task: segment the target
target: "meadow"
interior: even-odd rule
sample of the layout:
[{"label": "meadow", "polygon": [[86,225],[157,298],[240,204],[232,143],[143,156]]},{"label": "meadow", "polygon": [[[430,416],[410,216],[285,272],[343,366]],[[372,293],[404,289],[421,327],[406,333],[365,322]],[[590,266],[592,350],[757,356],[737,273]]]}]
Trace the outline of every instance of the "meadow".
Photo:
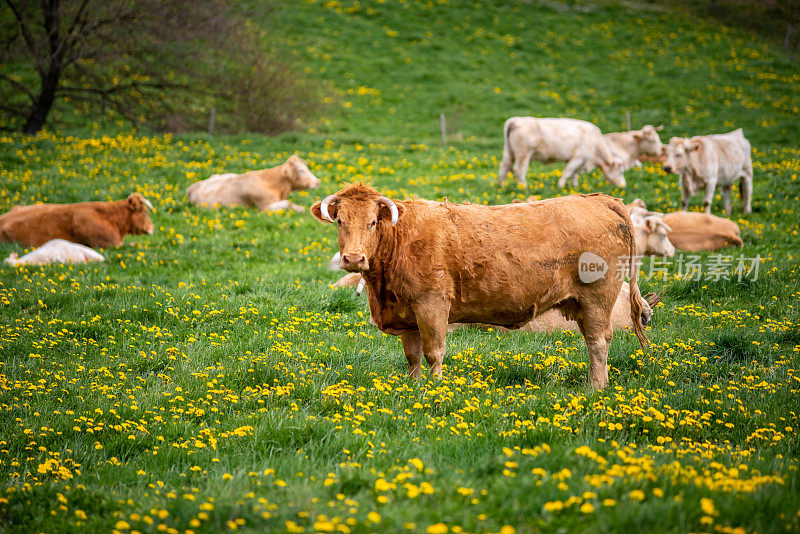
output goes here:
[{"label": "meadow", "polygon": [[[62,104],[53,127],[35,137],[0,134],[0,213],[16,204],[118,199],[140,191],[155,205],[153,236],[129,236],[124,247],[106,250],[103,264],[0,268],[0,532],[428,532],[795,532],[800,531],[800,420],[800,286],[800,145],[800,70],[761,38],[684,12],[644,4],[314,0],[296,5],[245,6],[253,22],[272,29],[329,94],[323,116],[282,137],[179,135],[132,131],[114,117],[84,117]],[[616,332],[609,357],[610,387],[597,393],[586,390],[588,363],[583,339],[574,333],[536,334],[467,328],[448,333],[443,380],[409,380],[400,341],[371,327],[365,299],[329,286],[343,273],[327,271],[328,260],[337,249],[335,229],[301,213],[191,207],[184,196],[187,185],[214,174],[275,166],[297,152],[322,181],[320,189],[292,194],[291,200],[306,207],[350,182],[368,182],[391,198],[419,197],[498,204],[529,197],[600,191],[625,199],[644,198],[652,210],[673,211],[680,205],[677,179],[652,163],[626,173],[627,189],[612,188],[597,170],[582,176],[578,188],[557,189],[561,166],[533,163],[526,188],[497,184],[503,121],[511,115],[570,116],[593,121],[605,131],[623,130],[626,109],[637,126],[664,123],[663,138],[743,128],[754,147],[753,213],[745,217],[737,204],[731,217],[741,226],[744,248],[699,255],[700,264],[724,264],[727,270],[686,278],[679,263],[646,258],[641,268],[643,290],[664,292],[647,332],[652,344],[646,353],[629,332]],[[448,116],[450,145],[439,142],[438,113]],[[1,258],[22,247],[0,243]],[[734,273],[739,258],[748,260],[748,272]]]}]

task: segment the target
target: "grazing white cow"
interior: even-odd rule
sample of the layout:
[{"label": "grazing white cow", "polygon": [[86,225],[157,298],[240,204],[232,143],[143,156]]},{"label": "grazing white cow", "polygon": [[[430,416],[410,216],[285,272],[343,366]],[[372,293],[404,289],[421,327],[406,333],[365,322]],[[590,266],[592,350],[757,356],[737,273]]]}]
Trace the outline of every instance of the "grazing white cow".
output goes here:
[{"label": "grazing white cow", "polygon": [[17,253],[11,253],[5,262],[12,265],[43,265],[53,263],[85,263],[101,261],[105,261],[105,257],[91,248],[85,246],[61,239],[54,239],[47,242],[40,247],[19,258]]},{"label": "grazing white cow", "polygon": [[531,159],[547,163],[562,161],[567,162],[559,182],[559,187],[565,187],[567,180],[572,178],[573,185],[577,187],[577,174],[599,167],[610,182],[619,187],[625,187],[626,183],[623,173],[623,160],[614,156],[608,143],[597,126],[586,121],[574,119],[561,118],[511,117],[504,123],[504,146],[503,157],[499,170],[499,182],[501,186],[512,167],[514,175],[520,184],[526,185],[526,174]]},{"label": "grazing white cow", "polygon": [[667,159],[663,169],[668,173],[675,173],[679,175],[681,194],[682,210],[687,211],[690,198],[700,189],[704,187],[703,206],[706,213],[710,214],[716,186],[722,187],[725,213],[731,213],[731,187],[738,180],[743,211],[746,215],[751,212],[751,204],[753,173],[751,158],[751,145],[744,136],[741,128],[725,134],[708,135],[689,138],[672,137],[666,149]]},{"label": "grazing white cow", "polygon": [[188,200],[191,204],[222,205],[238,205],[253,206],[262,211],[272,211],[282,209],[291,209],[299,213],[305,211],[303,207],[292,203],[287,198],[292,191],[318,188],[320,180],[310,171],[305,161],[293,154],[284,164],[272,168],[240,174],[227,174],[213,175],[207,179],[190,185],[187,189]]},{"label": "grazing white cow", "polygon": [[658,134],[663,128],[663,124],[656,127],[650,125],[646,125],[639,130],[635,130],[624,132],[617,132],[607,133],[603,135],[608,143],[612,153],[623,161],[624,169],[636,167],[642,167],[639,158],[645,155],[654,156],[658,156],[662,154],[663,150],[663,145]]}]

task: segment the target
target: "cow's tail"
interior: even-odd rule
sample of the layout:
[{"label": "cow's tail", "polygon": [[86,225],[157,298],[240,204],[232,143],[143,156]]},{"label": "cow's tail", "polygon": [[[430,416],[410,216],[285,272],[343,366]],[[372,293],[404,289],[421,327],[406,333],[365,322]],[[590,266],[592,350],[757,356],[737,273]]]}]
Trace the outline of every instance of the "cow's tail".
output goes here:
[{"label": "cow's tail", "polygon": [[630,280],[629,284],[630,288],[629,296],[631,315],[634,331],[643,350],[647,350],[649,342],[645,333],[642,321],[643,308],[641,294],[637,283],[638,269],[634,231],[633,225],[627,210],[621,201],[615,201],[610,207],[619,215],[624,219],[627,226],[629,238],[629,274]]},{"label": "cow's tail", "polygon": [[498,174],[498,182],[502,185],[506,178],[508,173],[511,169],[514,162],[514,159],[509,140],[509,136],[514,125],[514,118],[509,118],[504,125],[504,142],[503,155]]}]

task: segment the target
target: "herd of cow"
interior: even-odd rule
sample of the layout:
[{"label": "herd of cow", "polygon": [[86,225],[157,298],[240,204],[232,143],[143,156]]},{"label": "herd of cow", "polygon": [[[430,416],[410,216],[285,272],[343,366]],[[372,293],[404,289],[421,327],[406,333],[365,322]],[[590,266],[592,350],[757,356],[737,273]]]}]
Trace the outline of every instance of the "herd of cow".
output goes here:
[{"label": "herd of cow", "polygon": [[[577,184],[577,174],[599,167],[613,185],[625,187],[624,172],[646,157],[663,160],[665,172],[678,174],[683,211],[666,214],[649,211],[640,198],[625,206],[620,200],[603,194],[585,194],[491,206],[420,200],[391,200],[366,185],[352,185],[315,203],[309,211],[318,221],[337,224],[339,250],[332,263],[350,273],[334,285],[366,287],[372,324],[387,333],[400,336],[412,378],[421,376],[423,358],[428,362],[431,376],[440,375],[449,324],[474,323],[534,331],[576,329],[584,336],[589,354],[589,385],[597,390],[608,385],[607,355],[614,328],[631,327],[644,349],[648,342],[644,331],[658,296],[641,297],[637,282],[637,255],[674,255],[676,249],[696,251],[743,245],[736,222],[710,214],[715,188],[721,186],[727,214],[731,211],[730,190],[738,180],[744,213],[750,213],[752,185],[751,147],[740,129],[726,134],[671,139],[665,146],[657,135],[662,127],[645,126],[641,130],[604,134],[590,122],[560,118],[512,117],[505,122],[503,156],[498,175],[501,185],[510,171],[524,185],[530,160],[567,163],[558,185]],[[119,201],[16,206],[0,217],[0,240],[39,248],[20,258],[14,253],[6,261],[12,264],[101,261],[105,258],[90,247],[118,247],[126,234],[154,233],[148,212],[154,208],[140,193]],[[301,158],[292,155],[285,163],[273,168],[241,174],[214,175],[187,188],[188,201],[195,205],[247,205],[263,210],[305,210],[287,200],[291,191],[317,188],[320,182]],[[690,197],[702,187],[704,213],[686,212]],[[614,275],[584,276],[595,264],[603,267],[602,273],[627,273],[629,283]]]}]

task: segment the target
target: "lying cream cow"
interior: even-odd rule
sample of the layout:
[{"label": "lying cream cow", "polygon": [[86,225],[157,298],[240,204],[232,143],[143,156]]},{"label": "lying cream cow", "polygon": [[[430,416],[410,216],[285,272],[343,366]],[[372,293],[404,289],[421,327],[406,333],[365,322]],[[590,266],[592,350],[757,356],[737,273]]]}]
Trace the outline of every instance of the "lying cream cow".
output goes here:
[{"label": "lying cream cow", "polygon": [[[578,322],[565,318],[558,310],[552,309],[537,317],[520,329],[524,331],[541,332],[549,332],[566,330],[579,331]],[[623,282],[612,310],[611,325],[614,330],[633,327],[630,310],[630,300],[629,296],[630,288],[628,282]],[[653,308],[661,299],[660,295],[650,293],[641,299],[643,311],[641,317],[642,325],[646,326],[652,318]]]},{"label": "lying cream cow", "polygon": [[105,261],[105,257],[91,248],[85,246],[61,239],[54,239],[47,242],[40,247],[19,258],[17,253],[11,253],[5,262],[12,265],[43,265],[53,263],[87,263],[92,262]]},{"label": "lying cream cow", "polygon": [[230,174],[214,175],[207,179],[190,185],[187,189],[189,203],[196,205],[205,204],[210,206],[216,204],[231,206],[236,205],[254,206],[262,211],[272,211],[282,209],[291,209],[299,213],[305,211],[303,207],[292,203],[287,198],[292,191],[298,190],[315,189],[320,185],[320,181],[309,169],[305,161],[293,154],[284,164],[272,168],[240,174]]},{"label": "lying cream cow", "polygon": [[712,251],[729,247],[741,247],[743,242],[740,236],[740,228],[735,222],[728,219],[704,213],[698,213],[681,211],[664,215],[663,220],[671,229],[668,240],[678,249],[692,252],[697,251]]},{"label": "lying cream cow", "polygon": [[[524,331],[539,332],[547,332],[567,330],[580,331],[577,322],[566,318],[557,309],[550,309],[520,328]],[[623,282],[612,310],[611,325],[614,330],[632,327],[630,308],[630,288],[628,282]],[[641,318],[644,327],[651,320],[653,312],[652,308],[660,301],[661,296],[651,293],[641,299],[643,311]],[[363,284],[361,273],[349,273],[331,285],[335,288],[342,288],[358,286],[357,294],[360,294]]]}]

